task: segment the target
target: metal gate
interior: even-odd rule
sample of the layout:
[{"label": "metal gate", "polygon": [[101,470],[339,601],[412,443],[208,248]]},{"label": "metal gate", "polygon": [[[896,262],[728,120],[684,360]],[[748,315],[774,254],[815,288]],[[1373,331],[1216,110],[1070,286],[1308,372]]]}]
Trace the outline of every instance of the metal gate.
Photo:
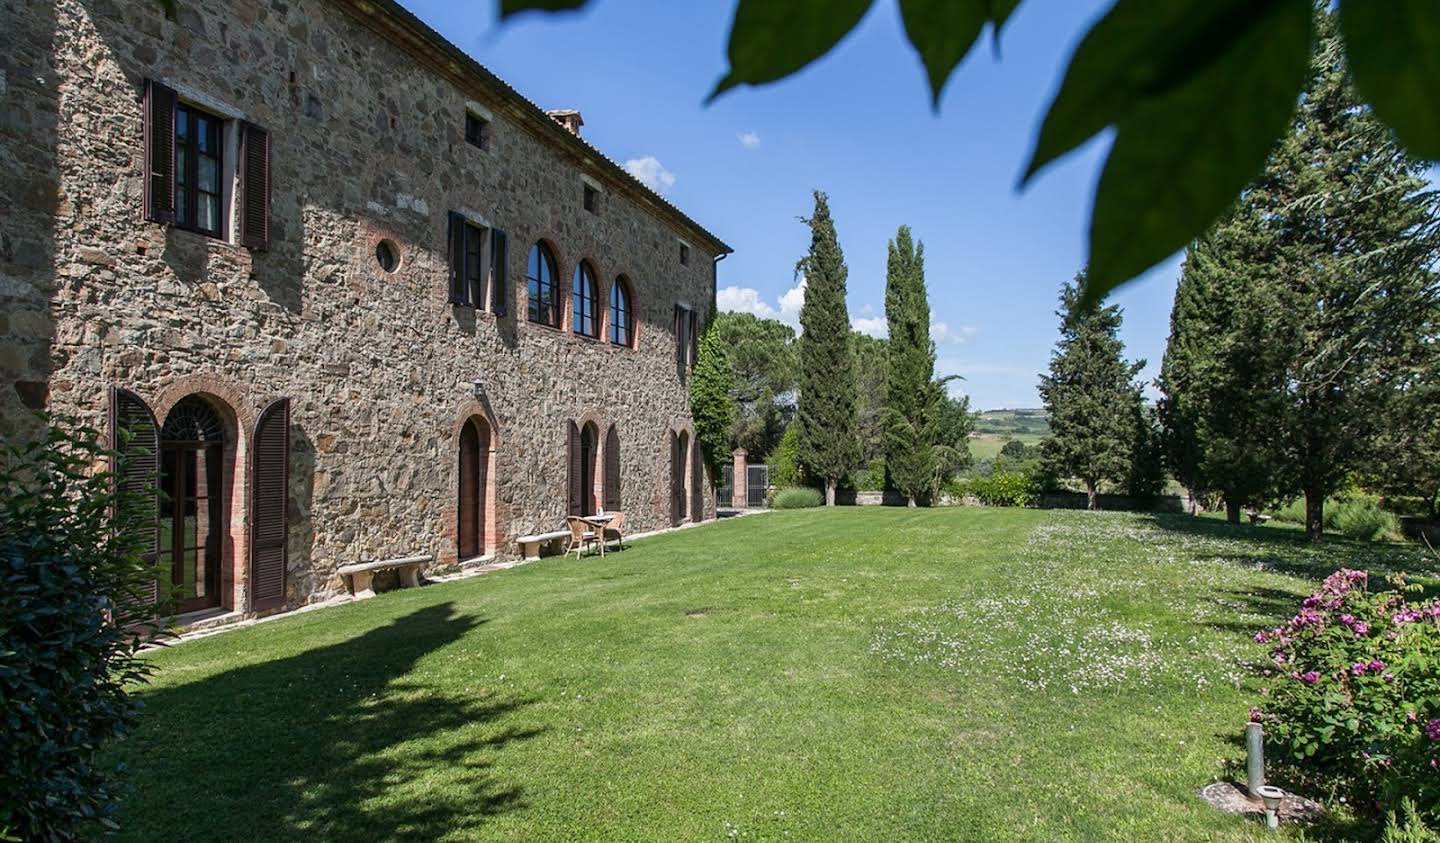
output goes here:
[{"label": "metal gate", "polygon": [[770,470],[768,465],[760,465],[751,465],[747,467],[747,507],[753,509],[767,508]]},{"label": "metal gate", "polygon": [[717,493],[717,504],[719,508],[727,509],[732,506],[734,488],[733,479],[733,465],[726,464],[721,467],[720,482]]}]

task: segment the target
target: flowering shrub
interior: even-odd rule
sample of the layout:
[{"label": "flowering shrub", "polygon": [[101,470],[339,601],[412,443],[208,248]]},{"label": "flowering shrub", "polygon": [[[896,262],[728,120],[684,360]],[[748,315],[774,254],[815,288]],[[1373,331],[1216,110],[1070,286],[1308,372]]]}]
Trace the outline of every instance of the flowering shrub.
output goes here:
[{"label": "flowering shrub", "polygon": [[1255,634],[1256,642],[1270,646],[1269,684],[1264,705],[1251,713],[1264,723],[1274,756],[1292,779],[1347,798],[1358,812],[1378,814],[1405,797],[1413,798],[1424,815],[1440,817],[1440,669],[1440,601],[1423,599],[1421,586],[1407,583],[1402,575],[1390,579],[1391,589],[1371,593],[1366,572],[1341,568],[1325,580],[1320,590],[1304,599],[1299,612],[1283,626]]}]

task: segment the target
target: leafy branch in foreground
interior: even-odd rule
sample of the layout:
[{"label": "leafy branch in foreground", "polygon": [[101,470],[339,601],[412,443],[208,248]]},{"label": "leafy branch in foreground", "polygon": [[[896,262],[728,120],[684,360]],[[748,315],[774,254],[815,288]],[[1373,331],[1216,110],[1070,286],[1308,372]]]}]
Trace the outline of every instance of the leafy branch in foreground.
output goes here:
[{"label": "leafy branch in foreground", "polygon": [[[1022,186],[1047,165],[1111,126],[1117,132],[1092,206],[1087,280],[1082,303],[1092,307],[1112,290],[1150,268],[1198,237],[1256,176],[1288,127],[1304,84],[1314,33],[1311,18],[1330,0],[1118,0],[1081,40],[1039,131]],[[1415,156],[1440,161],[1440,4],[1430,0],[1339,0],[1341,32],[1359,92],[1379,117]],[[865,17],[875,0],[739,0],[732,23],[728,49],[729,67],[709,99],[741,85],[763,85],[790,76],[827,54]],[[935,103],[956,66],[971,52],[988,24],[997,38],[1021,0],[899,0],[905,32],[922,63]],[[501,0],[502,19],[523,11],[578,10],[591,0]]]}]

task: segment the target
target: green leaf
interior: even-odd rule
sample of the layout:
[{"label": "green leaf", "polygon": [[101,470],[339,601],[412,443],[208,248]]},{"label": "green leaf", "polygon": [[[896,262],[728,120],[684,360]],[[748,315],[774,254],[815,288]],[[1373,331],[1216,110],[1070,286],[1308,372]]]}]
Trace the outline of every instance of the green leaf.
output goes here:
[{"label": "green leaf", "polygon": [[1082,306],[1098,304],[1111,290],[1170,256],[1201,233],[1238,195],[1263,166],[1267,156],[1286,129],[1308,71],[1312,24],[1310,0],[1288,0],[1268,4],[1269,13],[1253,22],[1214,62],[1177,88],[1143,98],[1116,126],[1116,136],[1098,185],[1091,218],[1089,270]]},{"label": "green leaf", "polygon": [[1210,69],[1233,51],[1236,44],[1280,7],[1294,8],[1296,0],[1121,0],[1087,33],[1071,60],[1060,89],[1046,114],[1022,182],[1027,182],[1044,166],[1082,144],[1106,127],[1114,125],[1149,98],[1174,90]]},{"label": "green leaf", "polygon": [[900,7],[907,37],[918,54],[927,72],[932,94],[932,105],[938,107],[941,93],[946,82],[956,66],[964,59],[978,39],[990,14],[990,3],[985,0],[901,0]]},{"label": "green leaf", "polygon": [[731,28],[728,50],[730,68],[706,101],[712,101],[722,93],[740,84],[763,84],[783,78],[801,69],[826,53],[860,22],[873,0],[740,0]]},{"label": "green leaf", "polygon": [[1344,0],[1341,5],[1340,23],[1350,67],[1360,93],[1375,107],[1375,113],[1392,128],[1412,154],[1440,161],[1440,3],[1428,0]]},{"label": "green leaf", "polygon": [[499,15],[502,20],[519,13],[531,11],[552,12],[575,11],[586,5],[589,0],[500,0],[499,9]]}]

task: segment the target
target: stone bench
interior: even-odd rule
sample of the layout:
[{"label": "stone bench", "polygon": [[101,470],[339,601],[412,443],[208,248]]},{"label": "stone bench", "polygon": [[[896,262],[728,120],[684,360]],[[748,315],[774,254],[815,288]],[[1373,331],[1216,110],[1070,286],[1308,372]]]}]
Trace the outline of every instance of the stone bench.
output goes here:
[{"label": "stone bench", "polygon": [[1272,516],[1263,513],[1258,511],[1247,511],[1246,514],[1251,525],[1260,525],[1268,522],[1272,520]]},{"label": "stone bench", "polygon": [[523,558],[528,562],[539,558],[542,547],[546,545],[555,545],[560,541],[568,539],[570,535],[569,529],[545,533],[523,536],[517,539],[522,551]]},{"label": "stone bench", "polygon": [[401,587],[419,587],[419,566],[429,562],[434,558],[429,554],[408,557],[359,563],[342,566],[337,569],[337,573],[350,579],[352,593],[358,600],[376,596],[372,586],[375,572],[395,569],[399,575]]}]

